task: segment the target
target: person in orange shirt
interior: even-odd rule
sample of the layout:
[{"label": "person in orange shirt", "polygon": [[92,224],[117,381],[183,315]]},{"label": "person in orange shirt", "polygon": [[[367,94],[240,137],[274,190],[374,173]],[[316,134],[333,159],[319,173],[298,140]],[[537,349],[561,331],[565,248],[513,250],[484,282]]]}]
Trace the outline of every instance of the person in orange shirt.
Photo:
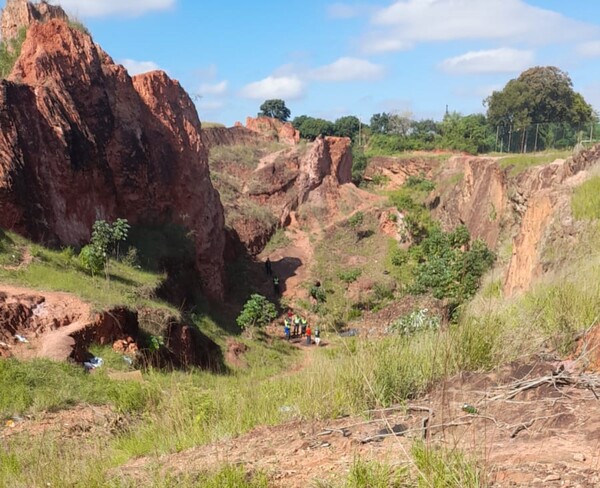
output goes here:
[{"label": "person in orange shirt", "polygon": [[312,332],[309,324],[306,329],[306,343],[307,345],[311,345],[311,338]]}]

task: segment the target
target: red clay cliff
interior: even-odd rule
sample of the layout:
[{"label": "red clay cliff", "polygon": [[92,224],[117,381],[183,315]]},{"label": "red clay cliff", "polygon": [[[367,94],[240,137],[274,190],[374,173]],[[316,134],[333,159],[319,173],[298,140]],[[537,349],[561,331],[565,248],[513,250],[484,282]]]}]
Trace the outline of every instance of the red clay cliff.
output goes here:
[{"label": "red clay cliff", "polygon": [[157,224],[169,222],[185,226],[193,237],[196,248],[196,262],[206,294],[216,299],[223,296],[224,217],[219,197],[210,180],[206,150],[201,141],[199,119],[193,103],[180,84],[159,71],[131,78],[123,67],[115,63],[87,34],[71,28],[62,20],[51,20],[45,23],[33,23],[29,29],[21,54],[8,80],[0,81],[0,227],[14,230],[39,241],[64,244],[83,244],[89,239],[91,227],[96,219],[126,218],[133,224]]}]

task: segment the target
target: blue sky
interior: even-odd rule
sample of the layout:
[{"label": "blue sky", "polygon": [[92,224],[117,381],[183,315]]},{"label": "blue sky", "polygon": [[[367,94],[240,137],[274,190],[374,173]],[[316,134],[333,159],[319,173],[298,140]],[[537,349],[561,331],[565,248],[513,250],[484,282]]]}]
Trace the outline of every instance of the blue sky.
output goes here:
[{"label": "blue sky", "polygon": [[293,116],[305,114],[332,119],[352,113],[367,122],[373,113],[384,111],[411,112],[417,118],[442,118],[446,106],[462,113],[483,112],[482,99],[530,66],[555,65],[569,73],[577,89],[600,111],[600,3],[596,0],[388,0],[339,2],[323,0],[229,0],[225,2],[202,0],[54,0],[87,25],[96,41],[118,62],[125,64],[132,73],[158,67],[180,81],[190,94],[195,95],[201,120],[231,124],[257,112],[264,98],[284,98]]}]

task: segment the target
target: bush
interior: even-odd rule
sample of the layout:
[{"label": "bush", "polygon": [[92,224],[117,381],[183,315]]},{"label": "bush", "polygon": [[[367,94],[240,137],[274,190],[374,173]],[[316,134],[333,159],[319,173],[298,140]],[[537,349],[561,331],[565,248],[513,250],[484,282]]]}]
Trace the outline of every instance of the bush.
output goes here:
[{"label": "bush", "polygon": [[432,181],[428,180],[422,176],[416,176],[410,175],[405,183],[406,187],[415,189],[419,191],[427,192],[431,192],[435,189],[435,185]]},{"label": "bush", "polygon": [[428,309],[415,310],[401,317],[392,323],[389,328],[390,332],[398,333],[402,335],[411,335],[418,332],[426,330],[436,330],[440,328],[441,321],[439,316],[431,314]]},{"label": "bush", "polygon": [[276,318],[277,313],[275,305],[263,296],[258,294],[252,294],[250,298],[245,304],[240,314],[236,320],[237,324],[243,329],[251,329],[255,327],[263,327]]},{"label": "bush", "polygon": [[338,276],[343,282],[347,283],[351,283],[357,280],[360,275],[362,274],[362,270],[358,268],[353,268],[355,269],[344,270],[346,271],[339,271]]},{"label": "bush", "polygon": [[356,228],[362,224],[364,220],[364,216],[363,212],[359,211],[360,212],[357,212],[348,219],[348,223],[352,228]]},{"label": "bush", "polygon": [[79,256],[79,261],[81,266],[92,274],[98,274],[103,270],[105,261],[103,256],[99,254],[97,249],[91,245],[85,245],[81,250]]}]

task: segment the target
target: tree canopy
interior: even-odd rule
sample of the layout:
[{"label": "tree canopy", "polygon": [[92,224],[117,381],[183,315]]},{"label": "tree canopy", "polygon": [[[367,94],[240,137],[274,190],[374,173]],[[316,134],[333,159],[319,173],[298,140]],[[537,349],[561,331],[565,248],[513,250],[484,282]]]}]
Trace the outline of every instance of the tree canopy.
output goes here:
[{"label": "tree canopy", "polygon": [[349,115],[351,116],[345,116],[337,119],[334,124],[334,135],[342,137],[348,137],[354,139],[358,135],[360,128],[361,123],[359,119],[355,116]]},{"label": "tree canopy", "polygon": [[303,115],[295,118],[292,122],[293,126],[300,132],[300,136],[305,139],[312,140],[316,139],[320,135],[326,136],[329,135],[333,135],[335,127],[333,123],[323,119]]},{"label": "tree canopy", "polygon": [[571,124],[578,124],[590,122],[593,116],[592,108],[584,99],[582,95],[574,91],[572,81],[568,74],[554,66],[531,68],[523,72],[518,78],[510,80],[502,91],[496,91],[486,99],[488,121],[492,125],[512,125],[518,127],[525,127],[532,124],[554,122],[565,122]]},{"label": "tree canopy", "polygon": [[275,118],[285,123],[289,118],[291,114],[290,110],[286,106],[284,101],[280,99],[271,99],[265,101],[260,107],[260,111],[258,115],[263,116]]}]

